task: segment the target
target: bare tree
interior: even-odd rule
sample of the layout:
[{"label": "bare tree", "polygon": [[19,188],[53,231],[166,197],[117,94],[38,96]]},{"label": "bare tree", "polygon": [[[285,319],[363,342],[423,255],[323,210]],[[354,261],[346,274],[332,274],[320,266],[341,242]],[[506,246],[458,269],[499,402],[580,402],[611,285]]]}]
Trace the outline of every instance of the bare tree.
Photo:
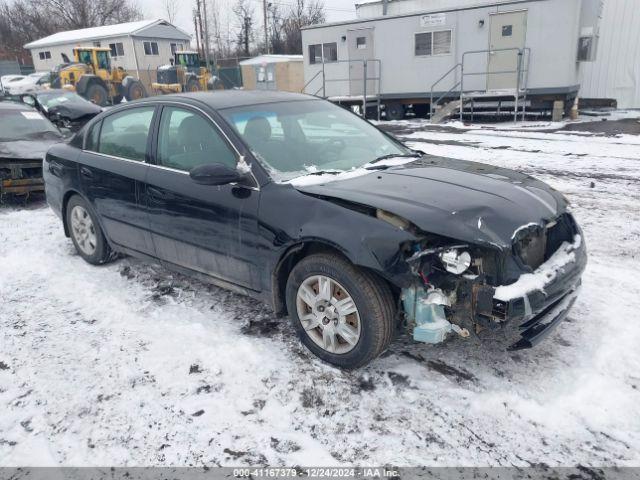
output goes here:
[{"label": "bare tree", "polygon": [[254,35],[254,17],[255,11],[253,5],[247,0],[237,0],[233,10],[239,26],[237,36],[237,44],[240,54],[244,56],[250,56]]},{"label": "bare tree", "polygon": [[[274,26],[273,31],[279,31],[279,35],[278,40],[281,42],[277,49],[273,44],[273,50],[275,53],[296,54],[302,53],[302,40],[301,29],[306,26],[325,22],[326,18],[323,1],[319,0],[296,0],[294,4],[290,8],[289,12],[278,20],[274,19],[274,22],[279,21],[278,29]],[[275,34],[272,41],[276,40]]]},{"label": "bare tree", "polygon": [[177,0],[164,0],[163,5],[164,9],[167,19],[170,23],[174,24],[178,12],[179,4]]},{"label": "bare tree", "polygon": [[18,53],[23,51],[23,45],[29,42],[52,34],[61,31],[113,24],[136,20],[142,17],[140,11],[131,0],[0,0],[0,44],[8,51]]}]

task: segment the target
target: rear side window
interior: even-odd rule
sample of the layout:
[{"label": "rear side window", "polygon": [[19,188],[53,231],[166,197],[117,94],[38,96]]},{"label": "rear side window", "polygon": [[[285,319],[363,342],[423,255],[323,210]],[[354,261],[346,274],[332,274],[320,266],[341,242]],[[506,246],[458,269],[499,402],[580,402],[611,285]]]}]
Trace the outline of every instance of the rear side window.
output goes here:
[{"label": "rear side window", "polygon": [[100,131],[99,138],[98,152],[109,155],[137,161],[145,161],[146,152],[149,132],[151,127],[155,107],[141,107],[120,112],[106,117],[102,122],[102,127]]}]

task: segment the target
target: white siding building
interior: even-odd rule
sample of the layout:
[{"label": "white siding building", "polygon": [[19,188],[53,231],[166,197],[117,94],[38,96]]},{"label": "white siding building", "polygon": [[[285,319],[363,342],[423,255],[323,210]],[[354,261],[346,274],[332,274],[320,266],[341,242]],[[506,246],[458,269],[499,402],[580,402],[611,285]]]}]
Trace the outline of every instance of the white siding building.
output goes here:
[{"label": "white siding building", "polygon": [[31,51],[34,66],[37,71],[49,70],[63,62],[63,54],[73,61],[73,48],[77,46],[97,46],[111,49],[112,65],[123,69],[140,78],[147,87],[150,82],[155,80],[155,72],[158,67],[168,63],[173,56],[173,51],[189,48],[191,37],[188,33],[161,19],[153,19],[127,23],[61,32],[26,44],[25,48]]},{"label": "white siding building", "polygon": [[588,98],[612,98],[617,100],[619,108],[640,108],[640,2],[636,0],[605,0],[604,9],[600,32],[599,44],[595,62],[582,64],[581,81],[581,97]]}]

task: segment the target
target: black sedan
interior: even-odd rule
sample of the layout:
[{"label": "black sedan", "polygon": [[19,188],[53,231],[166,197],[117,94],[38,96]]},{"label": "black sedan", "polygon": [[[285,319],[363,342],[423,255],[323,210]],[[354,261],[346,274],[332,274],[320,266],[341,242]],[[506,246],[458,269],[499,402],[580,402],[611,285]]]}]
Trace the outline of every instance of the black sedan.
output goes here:
[{"label": "black sedan", "polygon": [[44,190],[44,184],[42,176],[42,162],[46,152],[53,144],[63,141],[63,136],[60,131],[38,112],[29,106],[17,102],[3,101],[0,105],[0,200],[6,195],[27,194],[31,192]]},{"label": "black sedan", "polygon": [[25,103],[37,109],[51,121],[60,128],[66,128],[74,132],[78,130],[94,117],[103,111],[101,107],[85,99],[76,93],[61,89],[47,89],[22,95],[21,100]]},{"label": "black sedan", "polygon": [[165,266],[272,303],[275,313],[289,316],[303,343],[321,359],[344,368],[360,367],[378,356],[402,329],[408,329],[419,342],[438,343],[451,336],[499,339],[510,350],[532,347],[566,316],[575,300],[586,261],[585,242],[563,196],[545,184],[520,173],[477,163],[433,157],[411,150],[352,113],[323,100],[299,94],[233,91],[155,97],[114,108],[96,117],[67,144],[52,147],[46,156],[45,175],[47,198],[81,257],[93,264],[107,263],[120,253],[162,261]]}]

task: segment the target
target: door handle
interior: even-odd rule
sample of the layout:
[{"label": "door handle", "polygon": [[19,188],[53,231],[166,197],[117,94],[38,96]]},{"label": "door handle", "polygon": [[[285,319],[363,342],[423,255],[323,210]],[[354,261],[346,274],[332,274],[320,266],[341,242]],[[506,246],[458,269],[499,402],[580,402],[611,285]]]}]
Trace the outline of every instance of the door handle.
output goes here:
[{"label": "door handle", "polygon": [[171,200],[176,200],[177,196],[164,190],[161,190],[157,188],[148,186],[147,191],[150,197],[160,200],[168,201]]},{"label": "door handle", "polygon": [[89,168],[82,166],[80,169],[80,173],[83,177],[88,178],[90,179],[94,177],[93,173]]}]

